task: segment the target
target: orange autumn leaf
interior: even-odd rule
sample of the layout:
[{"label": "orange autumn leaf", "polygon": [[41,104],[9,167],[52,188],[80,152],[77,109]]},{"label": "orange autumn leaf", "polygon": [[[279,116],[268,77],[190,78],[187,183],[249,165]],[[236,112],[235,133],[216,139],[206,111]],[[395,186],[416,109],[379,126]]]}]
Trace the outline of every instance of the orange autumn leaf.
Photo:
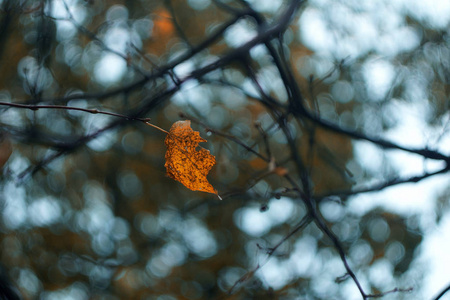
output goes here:
[{"label": "orange autumn leaf", "polygon": [[156,11],[155,16],[152,21],[153,21],[153,35],[157,38],[167,37],[171,37],[174,32],[174,25],[172,20],[172,16],[169,12],[164,9],[160,9]]},{"label": "orange autumn leaf", "polygon": [[178,121],[173,124],[165,140],[165,144],[167,148],[165,156],[166,161],[165,165],[168,176],[180,182],[188,188],[194,191],[200,191],[217,194],[217,192],[209,182],[206,177],[209,172],[216,162],[215,158],[210,151],[198,146],[200,142],[206,142],[197,131],[192,130],[189,119],[184,121]]},{"label": "orange autumn leaf", "polygon": [[0,133],[0,171],[5,164],[8,160],[10,156],[12,153],[12,147],[11,142],[7,135]]}]

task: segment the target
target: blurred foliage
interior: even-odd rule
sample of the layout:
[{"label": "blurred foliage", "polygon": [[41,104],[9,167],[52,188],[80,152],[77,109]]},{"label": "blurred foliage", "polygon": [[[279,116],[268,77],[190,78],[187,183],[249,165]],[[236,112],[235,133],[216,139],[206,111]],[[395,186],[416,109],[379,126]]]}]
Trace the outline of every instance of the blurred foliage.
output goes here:
[{"label": "blurred foliage", "polygon": [[[397,15],[373,23],[371,41],[363,40],[362,18],[377,19],[371,5],[349,1],[302,2],[285,31],[228,60],[231,53],[278,22],[291,1],[121,0],[0,0],[0,156],[1,254],[2,277],[25,299],[351,299],[360,297],[353,281],[348,277],[336,246],[314,221],[289,236],[303,217],[312,212],[290,179],[317,203],[319,217],[334,232],[367,293],[385,292],[395,287],[420,289],[409,278],[424,232],[420,213],[402,214],[381,207],[356,210],[346,203],[363,188],[404,179],[405,175],[388,161],[383,147],[365,153],[372,162],[369,167],[355,157],[353,137],[340,129],[380,138],[407,117],[404,108],[414,104],[430,128],[421,147],[441,150],[441,141],[448,139],[450,60],[448,28],[407,7],[397,10]],[[191,191],[164,175],[165,134],[145,125],[141,118],[150,118],[152,123],[167,130],[177,120],[190,119],[194,129],[209,141],[203,145],[216,157],[217,163],[207,178],[225,200],[219,201],[215,195]],[[335,130],[291,111],[298,100],[317,117],[333,124]],[[448,209],[448,189],[437,200],[436,225]],[[303,99],[296,99],[286,87],[283,71],[290,76]],[[307,37],[316,34],[323,45],[311,45]],[[332,28],[330,36],[318,36],[322,27]],[[395,293],[395,299],[411,299],[409,293]],[[390,6],[379,0],[380,16]],[[285,238],[273,254],[269,250]],[[114,117],[97,111],[121,114]],[[322,23],[312,22],[320,14]],[[14,108],[7,103],[25,105]]]}]

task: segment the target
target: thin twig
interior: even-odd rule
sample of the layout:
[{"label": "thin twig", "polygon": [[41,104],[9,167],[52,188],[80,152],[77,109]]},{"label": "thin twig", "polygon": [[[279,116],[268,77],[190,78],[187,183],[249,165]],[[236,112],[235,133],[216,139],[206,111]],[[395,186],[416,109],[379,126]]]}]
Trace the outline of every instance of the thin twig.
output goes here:
[{"label": "thin twig", "polygon": [[417,149],[405,147],[381,138],[372,137],[363,133],[348,129],[346,129],[341,126],[326,120],[305,110],[304,112],[296,111],[292,112],[298,117],[305,117],[309,119],[314,122],[321,127],[337,133],[349,136],[351,138],[358,140],[365,140],[377,145],[385,149],[395,149],[400,150],[411,153],[417,154],[426,158],[437,160],[443,160],[450,164],[450,156],[447,156],[439,152],[425,148],[423,149]]},{"label": "thin twig", "polygon": [[267,255],[266,259],[262,263],[258,263],[256,267],[251,270],[247,272],[236,281],[228,290],[228,294],[231,295],[239,284],[241,284],[253,277],[255,273],[267,263],[274,254],[278,248],[296,233],[308,225],[312,220],[311,215],[307,215],[302,218],[302,220],[284,237],[273,247],[266,251]]},{"label": "thin twig", "polygon": [[107,46],[101,39],[97,37],[97,35],[89,30],[88,29],[77,22],[76,21],[68,5],[65,0],[62,0],[63,4],[66,10],[69,17],[68,21],[69,21],[76,27],[78,31],[82,33],[88,37],[92,40],[97,42],[105,51],[109,52],[118,56],[125,60],[129,66],[131,66],[134,70],[145,78],[147,78],[147,74],[131,61],[131,58],[126,55]]},{"label": "thin twig", "polygon": [[147,122],[145,122],[145,124],[150,126],[163,132],[167,134],[169,134],[169,132],[151,123]]},{"label": "thin twig", "polygon": [[7,106],[17,108],[21,108],[36,111],[40,109],[50,109],[65,110],[80,111],[92,114],[100,114],[112,116],[121,118],[129,120],[133,120],[140,121],[146,123],[151,120],[149,118],[145,118],[133,117],[117,113],[103,111],[96,109],[88,109],[76,107],[67,106],[59,105],[40,105],[24,104],[5,102],[0,102],[0,106]]},{"label": "thin twig", "polygon": [[363,299],[367,299],[367,295],[364,290],[362,286],[348,262],[346,257],[345,252],[341,243],[334,233],[332,232],[323,220],[317,213],[316,211],[312,211],[313,217],[316,224],[322,232],[326,234],[327,237],[331,240],[333,244],[335,249],[337,250],[346,270],[348,275],[352,278],[363,298]]},{"label": "thin twig", "polygon": [[172,3],[171,0],[165,0],[165,2],[164,3],[169,12],[172,16],[172,20],[171,20],[179,35],[182,40],[191,48],[192,48],[192,45],[178,21],[175,15],[175,11]]},{"label": "thin twig", "polygon": [[69,143],[64,144],[62,148],[55,153],[39,161],[35,166],[31,166],[18,175],[18,178],[21,182],[26,176],[34,174],[57,158],[77,150],[77,149],[106,132],[122,125],[126,123],[123,122],[127,120],[138,120],[147,123],[149,119],[140,118],[140,116],[155,108],[159,104],[175,93],[179,89],[176,87],[164,91],[159,94],[150,96],[149,99],[144,99],[144,105],[138,108],[131,113],[130,116],[116,120],[92,133],[80,137]]},{"label": "thin twig", "polygon": [[206,124],[197,119],[190,116],[186,116],[186,114],[182,113],[180,113],[180,117],[188,117],[191,121],[204,127],[206,131],[225,138],[239,145],[248,151],[252,153],[266,162],[270,162],[270,158],[265,156],[260,153],[256,151],[251,147],[247,145],[235,136],[228,134],[212,128],[210,127]]},{"label": "thin twig", "polygon": [[384,292],[376,294],[374,294],[366,295],[366,298],[380,298],[392,293],[403,292],[410,292],[414,289],[412,287],[410,288],[403,289],[399,288],[395,288],[391,290]]},{"label": "thin twig", "polygon": [[356,188],[351,190],[330,192],[330,193],[319,195],[315,197],[316,201],[321,201],[328,197],[335,196],[341,197],[345,197],[352,196],[364,193],[377,192],[389,187],[398,185],[406,183],[416,183],[433,176],[446,173],[450,171],[450,167],[447,166],[434,172],[425,173],[419,176],[414,176],[406,178],[394,178],[394,179],[375,184],[371,186],[367,187]]},{"label": "thin twig", "polygon": [[449,290],[450,292],[450,284],[449,284],[434,298],[433,299],[433,300],[437,300],[441,298],[443,298],[441,297],[445,295],[443,294],[446,294]]}]

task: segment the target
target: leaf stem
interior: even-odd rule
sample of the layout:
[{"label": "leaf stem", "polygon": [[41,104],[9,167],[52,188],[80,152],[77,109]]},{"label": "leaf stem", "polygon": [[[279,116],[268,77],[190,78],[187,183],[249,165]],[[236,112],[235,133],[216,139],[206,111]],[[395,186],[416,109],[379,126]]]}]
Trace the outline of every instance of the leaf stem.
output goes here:
[{"label": "leaf stem", "polygon": [[167,134],[169,134],[169,132],[155,125],[148,122],[146,122],[144,123],[159,130]]}]

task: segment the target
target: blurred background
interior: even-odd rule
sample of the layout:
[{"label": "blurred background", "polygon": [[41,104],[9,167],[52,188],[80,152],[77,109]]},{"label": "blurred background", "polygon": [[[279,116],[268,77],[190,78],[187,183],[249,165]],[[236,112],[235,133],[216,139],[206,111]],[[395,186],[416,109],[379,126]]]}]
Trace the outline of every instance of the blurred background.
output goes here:
[{"label": "blurred background", "polygon": [[[301,2],[289,13],[293,2],[280,0],[130,0],[0,0],[0,271],[3,293],[27,299],[357,299],[363,298],[344,267],[337,247],[313,221],[300,227],[299,222],[310,213],[291,180],[313,199],[320,217],[339,240],[350,265],[366,293],[381,293],[397,288],[409,291],[386,294],[383,299],[432,299],[450,284],[450,186],[449,165],[450,145],[450,1],[393,0],[389,1],[313,0]],[[165,134],[145,124],[137,118],[150,118],[152,123],[166,130],[177,120],[190,119],[217,161],[208,178],[224,201],[212,194],[191,191],[165,175]],[[239,53],[257,36],[285,21],[286,27]],[[316,119],[293,113],[296,101],[300,101]],[[391,141],[394,147],[377,144],[378,140]],[[445,158],[425,154],[428,149],[440,154]],[[282,241],[274,253],[269,250]],[[364,137],[354,139],[353,131]],[[333,124],[329,129],[320,120]]]}]

